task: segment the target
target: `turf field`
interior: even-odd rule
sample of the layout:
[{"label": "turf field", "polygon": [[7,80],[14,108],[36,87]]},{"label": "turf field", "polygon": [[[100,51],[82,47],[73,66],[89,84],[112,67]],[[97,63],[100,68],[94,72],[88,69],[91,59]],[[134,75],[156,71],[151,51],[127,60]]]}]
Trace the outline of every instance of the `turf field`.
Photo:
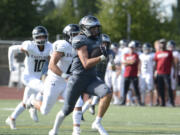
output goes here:
[{"label": "turf field", "polygon": [[[102,123],[109,133],[109,135],[180,135],[180,107],[173,108],[165,107],[167,108],[157,107],[122,107],[111,105],[109,109],[102,122]],[[62,103],[57,102],[53,109],[52,109],[51,113],[46,116],[43,116],[38,112],[40,123],[35,123],[30,119],[28,111],[23,112],[19,117],[16,122],[18,130],[10,130],[8,126],[6,126],[4,122],[8,115],[10,115],[14,107],[18,104],[20,100],[0,100],[0,135],[47,135],[49,131],[52,127],[56,114],[61,107]],[[84,116],[86,121],[82,123],[81,127],[82,131],[81,135],[100,135],[95,131],[91,130],[91,124],[95,117],[93,116],[87,111]],[[60,130],[59,135],[71,135],[72,131],[72,114],[65,119],[65,120]]]}]

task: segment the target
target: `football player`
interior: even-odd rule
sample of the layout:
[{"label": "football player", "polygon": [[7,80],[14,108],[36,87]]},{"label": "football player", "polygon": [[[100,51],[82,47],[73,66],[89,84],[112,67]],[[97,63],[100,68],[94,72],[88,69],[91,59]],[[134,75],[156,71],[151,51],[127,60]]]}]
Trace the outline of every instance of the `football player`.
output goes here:
[{"label": "football player", "polygon": [[150,104],[152,107],[153,103],[153,92],[154,86],[153,75],[154,63],[153,58],[154,60],[154,53],[151,53],[151,44],[149,43],[144,43],[142,48],[143,54],[142,52],[139,56],[140,62],[140,74],[139,78],[140,80],[139,84],[141,93],[142,104],[145,104],[145,100],[146,92],[147,90],[149,94],[150,92]]},{"label": "football player", "polygon": [[[66,81],[70,75],[71,74],[67,74],[74,55],[73,49],[71,45],[72,39],[75,36],[79,34],[80,30],[78,25],[76,24],[68,24],[63,30],[63,34],[64,40],[58,40],[53,43],[53,50],[49,64],[49,67],[48,74],[45,80],[44,84],[43,101],[35,100],[33,96],[29,99],[27,104],[31,106],[32,105],[42,113],[40,114],[46,115],[48,114],[60,95],[65,99],[65,95],[66,91],[65,92],[66,85]],[[83,101],[82,101],[81,97],[77,103],[76,108],[73,113],[73,119],[74,123],[73,134],[71,135],[78,135],[80,131],[81,130],[75,130],[80,128],[77,127],[80,126],[80,121],[77,121],[78,117],[81,118],[81,110],[78,110],[79,104],[81,105]],[[52,131],[48,134],[51,135],[55,133]]]},{"label": "football player", "polygon": [[99,96],[101,98],[100,101],[99,106],[98,115],[92,125],[92,128],[98,130],[101,135],[108,135],[108,134],[101,124],[101,120],[109,106],[111,100],[112,94],[110,90],[101,79],[97,78],[95,65],[101,61],[105,60],[107,55],[104,49],[102,50],[103,54],[99,56],[92,58],[89,57],[89,54],[91,54],[92,50],[97,47],[101,45],[101,41],[99,37],[100,33],[100,23],[99,21],[96,17],[89,15],[82,18],[79,24],[80,26],[80,31],[81,31],[79,35],[73,38],[72,45],[75,50],[76,54],[74,58],[73,57],[73,62],[71,66],[72,76],[70,76],[69,80],[68,80],[66,89],[67,93],[64,104],[63,109],[59,111],[58,115],[56,117],[56,124],[55,122],[53,129],[49,132],[53,131],[55,135],[56,134],[57,134],[59,127],[62,123],[65,117],[70,114],[73,110],[76,102],[81,94],[86,93],[93,95]]},{"label": "football player", "polygon": [[[13,63],[13,57],[15,53],[20,52],[24,52],[26,56],[24,62],[25,67],[24,70],[23,74],[22,79],[23,84],[26,86],[25,89],[23,99],[18,105],[10,116],[7,119],[5,123],[9,125],[11,129],[16,129],[16,125],[15,121],[20,114],[25,110],[27,101],[29,97],[33,94],[35,95],[39,92],[43,92],[43,83],[41,79],[42,74],[42,70],[45,62],[48,61],[50,54],[51,49],[52,51],[52,45],[48,40],[48,32],[46,28],[42,26],[37,26],[33,29],[32,34],[33,41],[25,41],[20,45],[14,45],[9,47],[8,55],[9,63],[9,70],[11,71],[15,70]],[[32,118],[33,118],[36,123],[38,120],[36,109],[31,109],[29,110]]]},{"label": "football player", "polygon": [[[171,40],[169,41],[168,41],[166,46],[167,48],[167,50],[172,51],[173,56],[176,68],[175,69],[179,68],[178,67],[179,61],[179,53],[180,52],[176,51],[176,45],[175,41]],[[171,80],[171,85],[173,92],[174,102],[176,97],[176,91],[177,81],[178,71],[177,73],[178,70],[175,71],[174,68],[171,68],[171,76],[170,74]]]}]

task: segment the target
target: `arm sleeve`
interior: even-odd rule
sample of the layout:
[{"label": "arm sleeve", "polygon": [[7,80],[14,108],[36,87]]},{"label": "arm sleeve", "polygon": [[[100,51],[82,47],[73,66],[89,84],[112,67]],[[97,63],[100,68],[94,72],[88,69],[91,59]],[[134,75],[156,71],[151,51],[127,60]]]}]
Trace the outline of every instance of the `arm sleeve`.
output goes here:
[{"label": "arm sleeve", "polygon": [[14,46],[10,46],[8,50],[8,55],[9,67],[10,72],[11,70],[11,69],[13,66],[14,54],[21,52],[21,45],[12,45]]}]

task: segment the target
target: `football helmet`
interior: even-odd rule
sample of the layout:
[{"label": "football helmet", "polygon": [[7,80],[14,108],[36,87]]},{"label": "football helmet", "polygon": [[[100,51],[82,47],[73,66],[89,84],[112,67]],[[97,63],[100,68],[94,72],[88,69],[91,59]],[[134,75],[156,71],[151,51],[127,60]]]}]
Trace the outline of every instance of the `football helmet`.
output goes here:
[{"label": "football helmet", "polygon": [[63,36],[65,40],[71,43],[72,42],[72,38],[77,35],[80,31],[80,29],[78,25],[76,24],[68,24],[63,30]]},{"label": "football helmet", "polygon": [[128,47],[128,41],[125,39],[123,39],[119,41],[120,48]]},{"label": "football helmet", "polygon": [[176,44],[174,40],[169,40],[171,41],[168,41],[166,46],[167,50],[171,50],[171,51],[175,49]]},{"label": "football helmet", "polygon": [[[100,29],[101,25],[98,19],[95,17],[91,15],[87,15],[89,16],[85,16],[80,20],[79,24],[80,28],[80,31],[86,35],[88,37],[95,37],[100,35],[101,31]],[[96,26],[98,29],[95,34],[91,31],[91,28],[95,28]]]},{"label": "football helmet", "polygon": [[108,49],[109,49],[111,42],[111,40],[109,36],[105,34],[102,34],[101,37],[102,43],[106,43],[107,50]]},{"label": "football helmet", "polygon": [[[36,45],[40,46],[45,45],[45,44],[48,40],[48,32],[46,28],[42,26],[37,26],[33,29],[32,33],[32,37],[33,39],[36,44]],[[42,36],[44,36],[44,38],[39,38]]]},{"label": "football helmet", "polygon": [[147,54],[151,52],[151,44],[149,43],[144,43],[142,49],[143,53]]},{"label": "football helmet", "polygon": [[139,42],[138,42],[134,40],[133,40],[129,42],[128,47],[133,48],[138,48],[139,46]]}]

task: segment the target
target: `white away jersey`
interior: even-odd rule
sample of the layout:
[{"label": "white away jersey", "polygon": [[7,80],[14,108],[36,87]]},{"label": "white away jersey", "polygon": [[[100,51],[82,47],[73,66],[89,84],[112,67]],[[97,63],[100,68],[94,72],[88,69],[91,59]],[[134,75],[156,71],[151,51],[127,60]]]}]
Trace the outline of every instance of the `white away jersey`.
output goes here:
[{"label": "white away jersey", "polygon": [[147,54],[141,53],[139,56],[139,58],[141,62],[141,75],[144,75],[149,74],[153,75],[154,59],[153,61],[155,54],[153,53]]},{"label": "white away jersey", "polygon": [[48,41],[45,45],[45,47],[43,51],[40,51],[37,45],[32,41],[24,41],[22,44],[22,49],[27,51],[29,55],[25,57],[24,64],[25,65],[24,74],[38,77],[40,78],[42,74],[42,70],[45,62],[48,61],[48,56],[50,56],[50,52],[52,49],[52,44],[49,42]]},{"label": "white away jersey", "polygon": [[62,52],[64,53],[64,56],[58,61],[57,65],[60,69],[62,72],[66,73],[69,67],[72,62],[73,57],[73,53],[71,44],[69,43],[65,40],[59,40],[53,43],[53,51]]}]

